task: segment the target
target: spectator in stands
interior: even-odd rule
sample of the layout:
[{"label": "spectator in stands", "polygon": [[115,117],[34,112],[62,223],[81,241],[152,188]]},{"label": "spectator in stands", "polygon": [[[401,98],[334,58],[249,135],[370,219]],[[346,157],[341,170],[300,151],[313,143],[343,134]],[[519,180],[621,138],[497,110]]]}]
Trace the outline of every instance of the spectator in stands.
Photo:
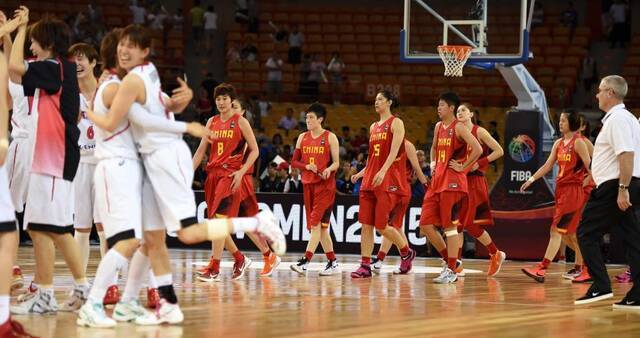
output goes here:
[{"label": "spectator in stands", "polygon": [[271,158],[275,157],[275,156],[283,153],[283,141],[282,136],[278,133],[277,133],[273,135],[271,142],[271,152],[270,156]]},{"label": "spectator in stands", "polygon": [[278,166],[275,162],[270,162],[267,168],[267,175],[261,180],[260,185],[260,192],[276,192],[278,183],[278,174],[277,170]]},{"label": "spectator in stands", "polygon": [[309,101],[309,94],[310,94],[308,78],[311,71],[311,55],[307,54],[304,54],[302,63],[300,67],[299,82],[299,94],[304,101]]},{"label": "spectator in stands", "polygon": [[96,0],[91,0],[89,4],[88,5],[87,10],[90,20],[94,22],[103,24],[104,20],[102,7],[100,6]]},{"label": "spectator in stands", "polygon": [[300,111],[298,121],[298,130],[303,131],[307,131],[306,122],[306,112],[304,111]]},{"label": "spectator in stands", "polygon": [[173,25],[173,29],[179,31],[183,31],[184,23],[184,19],[183,12],[182,8],[176,8],[176,10],[172,18]]},{"label": "spectator in stands", "polygon": [[132,14],[132,22],[133,24],[137,24],[144,25],[146,20],[147,12],[144,6],[139,4],[137,0],[133,0],[129,8]]},{"label": "spectator in stands", "polygon": [[260,96],[257,101],[257,105],[260,113],[260,117],[263,118],[267,118],[272,107],[271,102],[267,99],[267,95],[266,92],[262,92]]},{"label": "spectator in stands", "polygon": [[286,181],[289,176],[289,164],[286,162],[282,162],[278,165],[277,170],[277,179],[275,185],[275,191],[278,192],[284,192],[284,188]]},{"label": "spectator in stands", "polygon": [[339,138],[340,143],[343,145],[349,144],[350,147],[350,143],[353,139],[350,132],[350,127],[347,125],[343,126],[342,125],[341,131],[342,129],[342,134]]},{"label": "spectator in stands", "polygon": [[236,4],[235,21],[239,23],[245,24],[249,23],[249,11],[248,7],[247,0],[236,0]]},{"label": "spectator in stands", "polygon": [[293,24],[292,28],[292,32],[288,36],[289,49],[288,54],[288,63],[293,64],[300,64],[301,62],[302,51],[304,42],[304,37],[303,33],[299,31],[299,27],[298,24]]},{"label": "spectator in stands", "polygon": [[276,44],[280,43],[284,43],[288,41],[289,31],[288,33],[287,25],[285,24],[280,27],[276,25],[271,21],[269,21],[269,25],[273,30],[273,34],[272,32],[271,36],[273,40]]},{"label": "spectator in stands", "polygon": [[[500,136],[497,130],[497,122],[493,119],[490,123],[489,132],[492,138],[494,138],[498,144],[501,144],[500,140]],[[492,161],[491,164],[495,172],[499,171],[498,170],[497,161]]]},{"label": "spectator in stands", "polygon": [[302,184],[300,178],[300,170],[296,168],[292,168],[290,173],[286,181],[285,182],[283,190],[284,193],[302,193],[303,191]]},{"label": "spectator in stands", "polygon": [[210,96],[205,87],[201,86],[198,92],[198,98],[196,104],[196,110],[198,113],[198,120],[201,124],[206,125],[207,121],[213,116],[213,101],[211,101]]},{"label": "spectator in stands", "polygon": [[343,72],[345,67],[344,63],[340,57],[340,55],[337,51],[332,53],[332,57],[327,67],[327,71],[330,73],[330,78],[329,76],[331,88],[332,98],[334,104],[339,104],[341,99],[343,79]]},{"label": "spectator in stands", "polygon": [[355,168],[352,168],[350,162],[345,161],[342,166],[337,176],[336,181],[337,193],[343,195],[352,195],[354,188],[354,183],[351,182],[351,176],[356,174]]},{"label": "spectator in stands", "polygon": [[149,24],[149,28],[156,30],[164,30],[166,21],[169,17],[168,11],[162,6],[158,4],[151,10],[147,17]]},{"label": "spectator in stands", "polygon": [[568,1],[568,7],[561,14],[561,23],[566,27],[570,28],[570,40],[572,40],[578,23],[578,13],[574,6],[573,1]]},{"label": "spectator in stands", "polygon": [[203,15],[204,24],[205,42],[206,50],[209,55],[212,50],[213,43],[216,38],[217,24],[217,15],[213,5],[209,5],[206,11]]},{"label": "spectator in stands", "polygon": [[274,49],[273,53],[268,59],[265,64],[267,69],[267,90],[270,100],[280,101],[280,97],[282,93],[282,71],[283,61],[280,57],[276,49]]},{"label": "spectator in stands", "polygon": [[532,28],[536,27],[540,27],[544,25],[544,11],[542,3],[540,1],[536,1],[536,2],[534,6],[534,10],[532,15],[531,26]]},{"label": "spectator in stands", "polygon": [[618,42],[621,48],[625,48],[627,12],[628,10],[627,4],[621,0],[615,0],[611,6],[609,10],[613,26],[610,35],[610,48],[614,48]]},{"label": "spectator in stands", "polygon": [[324,72],[326,66],[324,62],[322,62],[317,54],[313,54],[311,58],[311,62],[310,71],[308,79],[309,90],[310,90],[311,101],[318,101],[319,95],[319,88],[320,82],[328,83],[328,81]]},{"label": "spectator in stands", "polygon": [[258,55],[258,50],[254,43],[254,39],[251,35],[250,37],[249,35],[248,40],[241,50],[240,51],[240,55],[241,59],[247,61],[251,62],[256,61],[256,59]]},{"label": "spectator in stands", "polygon": [[354,149],[358,149],[361,145],[365,145],[368,144],[369,140],[368,132],[367,128],[362,127],[360,130],[359,134],[352,140],[351,144]]},{"label": "spectator in stands", "polygon": [[592,87],[599,77],[597,70],[597,65],[595,60],[588,50],[582,62],[581,73],[584,89],[587,94],[591,94],[591,89]]},{"label": "spectator in stands", "polygon": [[289,135],[289,131],[294,129],[297,127],[298,123],[294,117],[293,118],[294,112],[293,108],[287,108],[286,115],[281,118],[278,124],[278,129],[280,129],[284,130],[287,136]]},{"label": "spectator in stands", "polygon": [[232,43],[228,48],[226,56],[228,62],[232,63],[235,62],[239,62],[241,61],[240,48],[237,43]]},{"label": "spectator in stands", "polygon": [[196,56],[198,55],[201,47],[203,30],[204,26],[204,10],[201,6],[201,0],[195,0],[194,5],[190,10],[192,35],[194,39]]}]

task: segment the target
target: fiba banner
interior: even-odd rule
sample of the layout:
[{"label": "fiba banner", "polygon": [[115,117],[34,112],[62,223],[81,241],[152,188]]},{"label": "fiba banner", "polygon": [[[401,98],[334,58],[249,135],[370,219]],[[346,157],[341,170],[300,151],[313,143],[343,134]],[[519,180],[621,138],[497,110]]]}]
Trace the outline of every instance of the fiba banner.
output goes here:
[{"label": "fiba banner", "polygon": [[542,118],[541,113],[534,111],[527,111],[516,110],[507,112],[506,117],[505,137],[503,146],[505,150],[504,167],[502,174],[490,193],[490,200],[495,223],[495,227],[491,230],[491,235],[497,244],[513,258],[527,259],[532,257],[532,252],[536,252],[535,258],[545,251],[554,205],[554,196],[550,186],[545,179],[538,179],[526,192],[520,192],[520,187],[542,165],[545,160],[542,148]]}]

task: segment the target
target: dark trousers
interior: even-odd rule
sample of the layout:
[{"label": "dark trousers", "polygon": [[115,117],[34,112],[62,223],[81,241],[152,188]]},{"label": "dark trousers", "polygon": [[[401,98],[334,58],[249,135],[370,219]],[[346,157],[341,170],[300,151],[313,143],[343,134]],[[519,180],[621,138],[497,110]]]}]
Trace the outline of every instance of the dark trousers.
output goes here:
[{"label": "dark trousers", "polygon": [[600,248],[600,244],[605,233],[612,231],[618,231],[623,239],[627,250],[627,258],[632,272],[633,286],[627,295],[631,299],[640,301],[640,179],[633,177],[629,187],[629,193],[632,206],[623,212],[617,207],[618,185],[618,180],[616,179],[605,182],[593,190],[582,214],[582,219],[577,231],[579,245],[585,262],[594,281],[594,287],[601,292],[611,291],[611,284]]}]

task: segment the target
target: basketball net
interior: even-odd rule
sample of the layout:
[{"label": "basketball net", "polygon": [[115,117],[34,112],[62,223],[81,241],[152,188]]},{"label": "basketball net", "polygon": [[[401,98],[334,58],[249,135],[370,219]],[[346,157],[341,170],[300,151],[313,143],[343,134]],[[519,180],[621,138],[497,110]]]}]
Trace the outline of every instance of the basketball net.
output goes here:
[{"label": "basketball net", "polygon": [[458,45],[440,45],[437,49],[445,67],[444,76],[451,77],[461,77],[463,74],[463,68],[471,53],[472,47],[468,46]]}]

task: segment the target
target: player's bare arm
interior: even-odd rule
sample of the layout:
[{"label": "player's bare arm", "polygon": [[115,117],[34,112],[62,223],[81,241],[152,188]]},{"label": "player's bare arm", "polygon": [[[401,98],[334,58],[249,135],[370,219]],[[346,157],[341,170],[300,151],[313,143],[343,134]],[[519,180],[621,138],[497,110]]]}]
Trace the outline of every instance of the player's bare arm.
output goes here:
[{"label": "player's bare arm", "polygon": [[534,181],[543,176],[547,174],[553,167],[555,163],[557,158],[556,154],[558,145],[562,142],[562,138],[555,141],[549,156],[544,164],[524,183],[522,185],[520,189],[521,192],[525,191]]},{"label": "player's bare arm", "polygon": [[339,142],[335,134],[330,133],[329,138],[329,142],[331,153],[332,161],[331,165],[324,170],[321,175],[322,179],[326,179],[330,176],[332,172],[334,172],[338,170],[340,164],[339,153]]},{"label": "player's bare arm", "polygon": [[247,119],[243,117],[239,117],[238,122],[240,129],[242,133],[243,137],[247,143],[247,147],[248,155],[246,160],[243,165],[239,170],[235,172],[230,175],[233,179],[231,186],[232,191],[236,191],[240,185],[241,182],[244,175],[257,159],[259,155],[259,151],[256,139],[252,129]]},{"label": "player's bare arm", "polygon": [[[210,142],[209,138],[202,138],[198,147],[192,159],[193,163],[193,169],[194,171],[199,167],[203,160],[206,154],[209,147]],[[207,122],[206,127],[208,131],[212,122],[212,118],[210,118]]]}]

